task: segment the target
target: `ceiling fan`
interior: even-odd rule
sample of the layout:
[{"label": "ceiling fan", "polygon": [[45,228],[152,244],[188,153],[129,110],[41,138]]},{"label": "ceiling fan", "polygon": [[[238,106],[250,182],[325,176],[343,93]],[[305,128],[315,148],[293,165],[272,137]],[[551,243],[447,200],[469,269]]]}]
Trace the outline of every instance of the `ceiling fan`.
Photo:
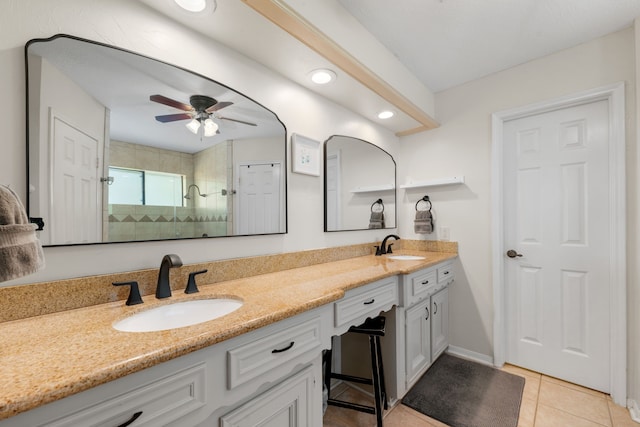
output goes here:
[{"label": "ceiling fan", "polygon": [[185,126],[196,135],[201,125],[204,127],[204,137],[213,136],[219,133],[219,125],[211,118],[236,122],[251,126],[257,126],[256,124],[240,120],[220,116],[214,113],[233,104],[232,102],[219,102],[214,98],[204,95],[192,95],[189,100],[190,105],[168,98],[162,95],[151,95],[149,100],[165,105],[179,109],[186,112],[182,113],[155,116],[156,120],[162,123],[165,123],[182,120],[191,120]]}]

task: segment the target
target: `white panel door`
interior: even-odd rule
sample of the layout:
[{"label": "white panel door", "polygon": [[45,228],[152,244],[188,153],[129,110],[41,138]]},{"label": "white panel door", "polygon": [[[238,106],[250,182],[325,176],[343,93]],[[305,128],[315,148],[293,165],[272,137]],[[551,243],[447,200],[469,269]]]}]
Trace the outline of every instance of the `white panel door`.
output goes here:
[{"label": "white panel door", "polygon": [[238,227],[238,234],[244,235],[249,234],[256,234],[277,233],[281,231],[280,223],[281,191],[281,165],[277,163],[269,163],[265,164],[257,164],[243,165],[239,166],[238,196],[239,200],[236,215]]},{"label": "white panel door", "polygon": [[447,287],[443,289],[431,296],[431,311],[432,315],[431,322],[431,358],[434,362],[440,354],[449,346],[449,304],[448,295],[449,291]]},{"label": "white panel door", "polygon": [[52,188],[50,206],[51,217],[49,223],[52,244],[84,243],[99,242],[101,238],[101,199],[98,163],[98,141],[58,118],[53,118],[52,175]]},{"label": "white panel door", "polygon": [[273,388],[268,390],[226,415],[220,418],[220,427],[311,427],[319,423],[314,418],[314,406],[319,402],[315,392],[316,382],[312,367],[309,367]]},{"label": "white panel door", "polygon": [[515,251],[505,255],[505,280],[508,334],[506,362],[606,392],[610,386],[610,356],[609,335],[610,309],[609,212],[608,105],[606,101],[598,101],[505,122],[504,131],[505,248]]}]

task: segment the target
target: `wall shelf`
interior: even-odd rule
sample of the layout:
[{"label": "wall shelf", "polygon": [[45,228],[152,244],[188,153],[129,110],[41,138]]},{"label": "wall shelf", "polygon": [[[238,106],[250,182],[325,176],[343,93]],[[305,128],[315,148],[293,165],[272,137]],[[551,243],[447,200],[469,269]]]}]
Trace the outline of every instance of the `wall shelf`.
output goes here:
[{"label": "wall shelf", "polygon": [[399,186],[401,188],[406,189],[426,187],[442,186],[446,185],[461,184],[465,182],[465,176],[454,176],[452,177],[447,177],[443,178],[424,181],[412,182],[407,183]]},{"label": "wall shelf", "polygon": [[391,184],[386,184],[388,185],[382,185],[363,187],[359,187],[355,188],[350,191],[352,193],[366,193],[373,192],[386,191],[390,191],[395,190],[395,186]]}]

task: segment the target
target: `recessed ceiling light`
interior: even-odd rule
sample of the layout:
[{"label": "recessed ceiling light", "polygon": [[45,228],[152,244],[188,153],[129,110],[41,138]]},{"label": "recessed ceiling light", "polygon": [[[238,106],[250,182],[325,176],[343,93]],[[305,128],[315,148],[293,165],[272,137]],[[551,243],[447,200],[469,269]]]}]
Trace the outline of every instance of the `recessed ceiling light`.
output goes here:
[{"label": "recessed ceiling light", "polygon": [[201,12],[205,10],[207,6],[207,0],[174,0],[176,4],[177,4],[182,8],[187,11],[196,13]]},{"label": "recessed ceiling light", "polygon": [[388,119],[394,116],[394,112],[392,111],[386,110],[379,113],[378,116],[379,119]]},{"label": "recessed ceiling light", "polygon": [[310,77],[313,82],[321,85],[329,83],[336,79],[336,75],[333,71],[326,69],[318,69],[310,72]]}]

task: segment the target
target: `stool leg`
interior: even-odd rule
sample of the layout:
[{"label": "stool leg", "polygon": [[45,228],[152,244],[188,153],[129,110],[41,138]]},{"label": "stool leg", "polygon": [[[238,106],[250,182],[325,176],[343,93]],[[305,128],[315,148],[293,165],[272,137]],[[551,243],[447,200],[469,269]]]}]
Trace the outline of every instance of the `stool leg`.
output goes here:
[{"label": "stool leg", "polygon": [[[324,380],[325,385],[327,389],[328,398],[330,398],[331,385],[332,363],[332,347],[325,351],[323,358],[325,363]],[[331,339],[331,346],[333,342],[333,339]]]},{"label": "stool leg", "polygon": [[384,372],[382,358],[382,351],[380,337],[376,335],[375,339],[377,343],[377,350],[378,350],[377,354],[379,371],[381,390],[382,399],[383,405],[385,410],[388,409],[385,380],[384,376]]},{"label": "stool leg", "polygon": [[378,354],[379,352],[378,343],[374,336],[370,335],[369,338],[370,343],[373,383],[375,403],[375,408],[377,423],[377,427],[383,427],[382,418],[382,397],[379,373],[380,373]]}]

